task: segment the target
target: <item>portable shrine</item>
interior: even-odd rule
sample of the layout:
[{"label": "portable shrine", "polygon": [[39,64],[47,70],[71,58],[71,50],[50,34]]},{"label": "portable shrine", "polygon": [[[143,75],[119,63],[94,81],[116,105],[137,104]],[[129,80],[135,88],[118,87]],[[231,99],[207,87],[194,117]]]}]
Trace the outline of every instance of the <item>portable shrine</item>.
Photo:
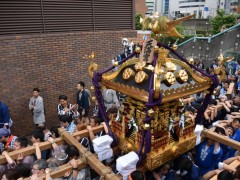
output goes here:
[{"label": "portable shrine", "polygon": [[[140,21],[146,26],[152,30],[154,38],[143,38],[143,42],[141,46],[135,46],[135,51],[126,58],[116,63],[110,68],[101,72],[97,72],[98,67],[96,63],[92,62],[89,67],[89,73],[93,79],[93,83],[97,100],[99,105],[100,115],[108,124],[111,131],[112,136],[119,140],[114,142],[121,150],[126,152],[137,151],[140,158],[139,163],[142,163],[147,169],[152,170],[164,163],[175,158],[193,148],[196,143],[196,137],[194,133],[195,124],[200,122],[214,88],[218,85],[218,80],[216,76],[212,76],[197,68],[176,52],[176,45],[169,46],[157,41],[160,36],[173,36],[182,37],[176,30],[176,25],[187,19],[191,18],[192,16],[172,21],[162,17],[154,16]],[[113,89],[127,96],[126,100],[118,111],[117,117],[113,119],[108,119],[104,107],[103,99],[100,90],[100,86],[105,86],[110,89]],[[197,93],[207,91],[207,95],[201,108],[199,108],[197,116],[195,120],[188,117],[188,115],[185,111],[181,99],[190,95]],[[216,72],[221,80],[224,73],[220,67]],[[112,69],[118,66],[118,70],[113,73]]]}]

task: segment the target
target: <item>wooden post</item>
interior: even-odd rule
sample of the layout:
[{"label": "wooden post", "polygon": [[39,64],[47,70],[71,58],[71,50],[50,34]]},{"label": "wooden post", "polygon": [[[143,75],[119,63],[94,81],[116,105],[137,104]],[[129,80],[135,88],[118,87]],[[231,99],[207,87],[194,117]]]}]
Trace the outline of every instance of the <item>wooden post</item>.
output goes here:
[{"label": "wooden post", "polygon": [[74,145],[78,150],[80,152],[81,156],[85,161],[86,159],[87,164],[91,166],[100,176],[105,177],[106,180],[120,180],[119,176],[116,175],[100,162],[95,155],[94,155],[83,146],[73,137],[68,133],[67,133],[65,129],[59,128],[59,133],[64,140],[69,144]]},{"label": "wooden post", "polygon": [[240,142],[233,140],[222,135],[216,133],[208,129],[205,129],[203,130],[201,135],[204,137],[207,137],[208,138],[216,141],[231,147],[235,149],[240,150]]}]

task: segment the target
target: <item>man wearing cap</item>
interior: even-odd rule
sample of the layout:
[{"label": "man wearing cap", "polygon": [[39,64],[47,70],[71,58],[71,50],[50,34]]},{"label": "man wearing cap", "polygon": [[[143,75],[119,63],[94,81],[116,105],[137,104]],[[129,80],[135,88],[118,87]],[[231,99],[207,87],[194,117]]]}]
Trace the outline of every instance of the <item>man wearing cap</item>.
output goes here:
[{"label": "man wearing cap", "polygon": [[15,136],[11,135],[10,129],[2,128],[0,128],[0,152],[2,152],[4,150],[8,151],[12,151],[13,150],[15,141],[18,138]]},{"label": "man wearing cap", "polygon": [[6,126],[9,126],[10,118],[8,106],[4,104],[4,103],[0,101],[0,128],[9,128]]}]

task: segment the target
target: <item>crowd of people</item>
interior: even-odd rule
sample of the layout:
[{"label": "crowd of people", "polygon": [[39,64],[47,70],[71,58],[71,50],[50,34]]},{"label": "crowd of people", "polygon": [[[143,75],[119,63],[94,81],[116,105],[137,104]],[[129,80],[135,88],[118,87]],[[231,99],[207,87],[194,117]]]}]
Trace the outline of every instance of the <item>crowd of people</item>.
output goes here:
[{"label": "crowd of people", "polygon": [[[32,113],[33,117],[33,122],[37,128],[32,132],[30,143],[28,139],[24,137],[16,137],[11,132],[12,122],[9,113],[7,105],[0,101],[0,150],[2,155],[6,157],[7,163],[0,165],[0,176],[4,179],[19,179],[31,176],[31,179],[39,179],[40,176],[45,173],[46,179],[52,179],[49,174],[62,165],[67,163],[72,166],[72,170],[65,174],[65,176],[57,179],[78,179],[76,180],[101,179],[89,166],[78,170],[77,161],[80,156],[78,149],[72,145],[67,145],[63,144],[59,145],[55,143],[55,139],[59,137],[58,128],[64,128],[70,135],[78,131],[89,130],[89,137],[76,137],[79,143],[93,153],[98,151],[93,144],[94,140],[108,134],[108,128],[104,121],[98,117],[98,104],[96,103],[92,113],[90,112],[91,94],[85,87],[84,81],[77,84],[76,104],[72,104],[68,101],[68,97],[64,95],[59,96],[58,100],[57,111],[59,124],[50,128],[46,124],[44,103],[43,98],[39,95],[40,91],[37,87],[33,89],[33,95],[29,102],[29,109]],[[236,180],[240,179],[240,165],[236,168],[229,165],[235,160],[240,160],[240,153],[238,150],[211,139],[206,139],[199,142],[199,144],[192,150],[150,172],[143,173],[137,170],[128,173],[127,179],[140,180],[146,179],[149,180],[172,180],[176,179],[187,180],[197,180],[202,179],[206,180],[216,175],[219,180]],[[215,132],[227,138],[240,142],[240,78],[240,58],[235,62],[231,62],[226,70],[226,76],[224,79],[214,91],[210,104],[204,113],[202,124],[205,128],[211,128]],[[108,116],[117,114],[117,109],[121,106],[124,99],[122,95],[111,89],[103,87],[102,92],[103,97]],[[207,92],[203,92],[180,100],[185,104],[184,108],[193,119],[196,115],[203,102]],[[20,150],[31,145],[35,147],[35,153],[32,155],[26,155],[20,152],[16,160],[11,158],[8,152]],[[108,166],[113,172],[117,173],[116,160],[124,154],[120,154],[115,155],[110,153],[112,155],[101,162]],[[47,141],[52,144],[52,148],[41,152],[39,143]],[[218,63],[216,59],[206,71],[211,75],[218,66]],[[104,130],[97,133],[93,132],[92,128],[99,126],[103,124]],[[196,61],[196,66],[204,70],[204,64],[200,61]],[[230,83],[234,84],[232,87],[234,93],[227,95]]]}]

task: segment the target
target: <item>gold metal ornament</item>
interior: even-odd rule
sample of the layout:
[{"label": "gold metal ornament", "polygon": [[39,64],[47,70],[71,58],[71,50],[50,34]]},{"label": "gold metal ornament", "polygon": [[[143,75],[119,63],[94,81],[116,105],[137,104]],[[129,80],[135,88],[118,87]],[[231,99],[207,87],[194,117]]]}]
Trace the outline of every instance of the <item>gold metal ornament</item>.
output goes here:
[{"label": "gold metal ornament", "polygon": [[94,96],[90,99],[94,102],[96,102],[96,97]]},{"label": "gold metal ornament", "polygon": [[177,66],[173,63],[170,61],[169,61],[165,63],[166,66],[166,70],[169,71],[174,72],[177,68]]},{"label": "gold metal ornament", "polygon": [[156,74],[154,76],[154,99],[158,99],[160,97],[161,85],[161,81],[160,77]]},{"label": "gold metal ornament", "polygon": [[93,86],[91,86],[90,89],[91,91],[95,91],[95,87]]},{"label": "gold metal ornament", "polygon": [[113,65],[115,67],[117,67],[119,65],[118,61],[115,61]]},{"label": "gold metal ornament", "polygon": [[176,20],[170,21],[167,17],[155,16],[155,15],[149,18],[150,17],[148,17],[144,19],[140,18],[140,23],[142,24],[143,28],[143,30],[151,29],[155,36],[155,38],[159,37],[158,35],[162,34],[162,35],[170,37],[173,36],[183,38],[183,36],[177,31],[176,26],[182,22],[195,16],[196,15],[187,16]]},{"label": "gold metal ornament", "polygon": [[149,126],[151,125],[146,123],[142,125],[142,127],[144,130],[148,130],[152,127]]},{"label": "gold metal ornament", "polygon": [[154,52],[157,53],[159,49],[159,46],[154,46]]},{"label": "gold metal ornament", "polygon": [[97,71],[98,67],[98,65],[96,63],[92,62],[91,63],[88,68],[88,72],[91,78],[92,77],[93,77],[94,72]]},{"label": "gold metal ornament", "polygon": [[136,64],[134,65],[136,66],[134,66],[137,71],[139,71],[143,70],[143,69],[146,65],[146,61],[140,61]]},{"label": "gold metal ornament", "polygon": [[127,80],[131,78],[131,77],[135,75],[135,72],[130,68],[126,68],[123,73],[122,75],[123,79]]},{"label": "gold metal ornament", "polygon": [[169,86],[173,85],[176,81],[175,75],[171,72],[167,72],[164,76],[163,81],[167,86]]},{"label": "gold metal ornament", "polygon": [[181,70],[177,73],[176,77],[177,81],[181,84],[187,82],[188,78],[188,75],[186,71],[185,70]]},{"label": "gold metal ornament", "polygon": [[219,75],[221,72],[221,68],[218,67],[214,69],[214,73],[217,75]]},{"label": "gold metal ornament", "polygon": [[141,49],[138,45],[135,49],[135,51],[138,55],[141,51]]},{"label": "gold metal ornament", "polygon": [[154,109],[149,109],[148,112],[148,116],[153,117],[155,114],[156,113],[152,110]]},{"label": "gold metal ornament", "polygon": [[194,63],[194,62],[193,58],[190,58],[188,62],[193,65]]},{"label": "gold metal ornament", "polygon": [[177,50],[178,47],[177,44],[173,44],[172,48],[175,50]]},{"label": "gold metal ornament", "polygon": [[139,71],[135,76],[135,82],[138,83],[142,83],[143,81],[148,79],[148,75],[143,71]]}]

